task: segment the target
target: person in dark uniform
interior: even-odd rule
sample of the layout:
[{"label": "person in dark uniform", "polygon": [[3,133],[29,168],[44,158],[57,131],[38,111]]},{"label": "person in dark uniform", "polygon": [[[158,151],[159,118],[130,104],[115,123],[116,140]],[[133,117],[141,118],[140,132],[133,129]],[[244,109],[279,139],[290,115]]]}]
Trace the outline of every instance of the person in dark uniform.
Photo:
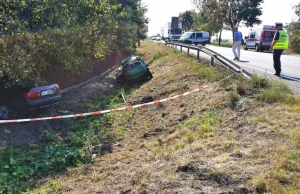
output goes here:
[{"label": "person in dark uniform", "polygon": [[275,23],[277,31],[276,32],[274,36],[271,48],[273,51],[273,59],[275,72],[274,76],[275,75],[279,77],[281,76],[281,61],[280,59],[282,54],[284,50],[288,48],[288,37],[287,32],[283,29],[282,28],[283,24],[281,23]]}]

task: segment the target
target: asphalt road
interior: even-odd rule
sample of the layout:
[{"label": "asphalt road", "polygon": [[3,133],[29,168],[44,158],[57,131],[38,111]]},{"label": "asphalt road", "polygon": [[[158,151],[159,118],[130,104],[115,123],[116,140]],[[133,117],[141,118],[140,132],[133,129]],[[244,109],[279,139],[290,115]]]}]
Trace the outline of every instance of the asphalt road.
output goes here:
[{"label": "asphalt road", "polygon": [[[245,50],[241,49],[241,55],[240,62],[233,61],[247,71],[252,74],[254,73],[260,76],[265,76],[271,79],[280,80],[288,84],[294,91],[296,95],[300,95],[300,56],[288,55],[283,54],[281,58],[282,68],[282,78],[279,78],[273,74],[275,73],[273,66],[273,57],[272,53],[268,52],[256,52],[253,50],[243,51]],[[233,53],[231,48],[221,47],[210,45],[206,45],[206,47],[211,49],[229,59],[233,59],[234,57]],[[204,53],[200,53],[200,58],[203,57],[209,59],[211,58]],[[196,51],[190,50],[190,52],[196,54]],[[182,50],[186,52],[186,48]]]}]

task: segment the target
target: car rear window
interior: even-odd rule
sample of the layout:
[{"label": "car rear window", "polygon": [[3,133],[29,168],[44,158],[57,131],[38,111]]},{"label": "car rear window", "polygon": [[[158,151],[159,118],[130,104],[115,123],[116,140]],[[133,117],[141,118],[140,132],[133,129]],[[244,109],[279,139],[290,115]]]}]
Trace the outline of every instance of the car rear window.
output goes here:
[{"label": "car rear window", "polygon": [[277,31],[265,31],[264,33],[264,37],[267,38],[273,38],[276,32]]}]

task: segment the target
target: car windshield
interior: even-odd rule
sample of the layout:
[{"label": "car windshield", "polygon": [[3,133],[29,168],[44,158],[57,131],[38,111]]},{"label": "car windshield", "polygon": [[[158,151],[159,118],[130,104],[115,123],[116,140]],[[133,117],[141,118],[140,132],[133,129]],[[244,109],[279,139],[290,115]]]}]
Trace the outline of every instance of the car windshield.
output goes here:
[{"label": "car windshield", "polygon": [[171,31],[170,29],[170,34],[182,34],[182,30],[180,29],[172,29]]},{"label": "car windshield", "polygon": [[189,36],[193,33],[191,32],[187,32],[189,33],[185,33],[184,32],[183,37],[191,37]]},{"label": "car windshield", "polygon": [[276,32],[277,31],[265,31],[264,34],[264,38],[273,38]]}]

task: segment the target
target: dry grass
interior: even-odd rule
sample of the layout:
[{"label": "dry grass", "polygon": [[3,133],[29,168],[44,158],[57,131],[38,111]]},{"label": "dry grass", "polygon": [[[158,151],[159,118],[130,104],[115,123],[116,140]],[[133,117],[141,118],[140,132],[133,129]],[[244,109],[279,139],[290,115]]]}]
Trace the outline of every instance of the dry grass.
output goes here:
[{"label": "dry grass", "polygon": [[[68,170],[65,174],[55,177],[51,177],[32,193],[160,193],[240,193],[244,191],[262,193],[266,192],[280,194],[289,193],[293,194],[300,193],[300,102],[296,99],[283,103],[267,103],[256,93],[249,92],[249,86],[256,86],[266,91],[271,87],[261,78],[250,83],[238,82],[234,80],[209,88],[201,93],[197,93],[169,103],[135,110],[131,121],[126,125],[121,125],[125,120],[120,114],[112,130],[120,139],[120,145],[114,146],[113,152],[97,158],[92,166]],[[151,42],[143,42],[142,48],[137,49],[147,61],[152,61],[151,68],[154,78],[150,81],[133,89],[127,97],[131,101],[151,96],[155,99],[163,98],[193,89],[224,76],[223,72],[205,65],[201,65],[189,59],[183,54],[175,52],[163,45]],[[273,96],[266,99],[274,99]]]}]

